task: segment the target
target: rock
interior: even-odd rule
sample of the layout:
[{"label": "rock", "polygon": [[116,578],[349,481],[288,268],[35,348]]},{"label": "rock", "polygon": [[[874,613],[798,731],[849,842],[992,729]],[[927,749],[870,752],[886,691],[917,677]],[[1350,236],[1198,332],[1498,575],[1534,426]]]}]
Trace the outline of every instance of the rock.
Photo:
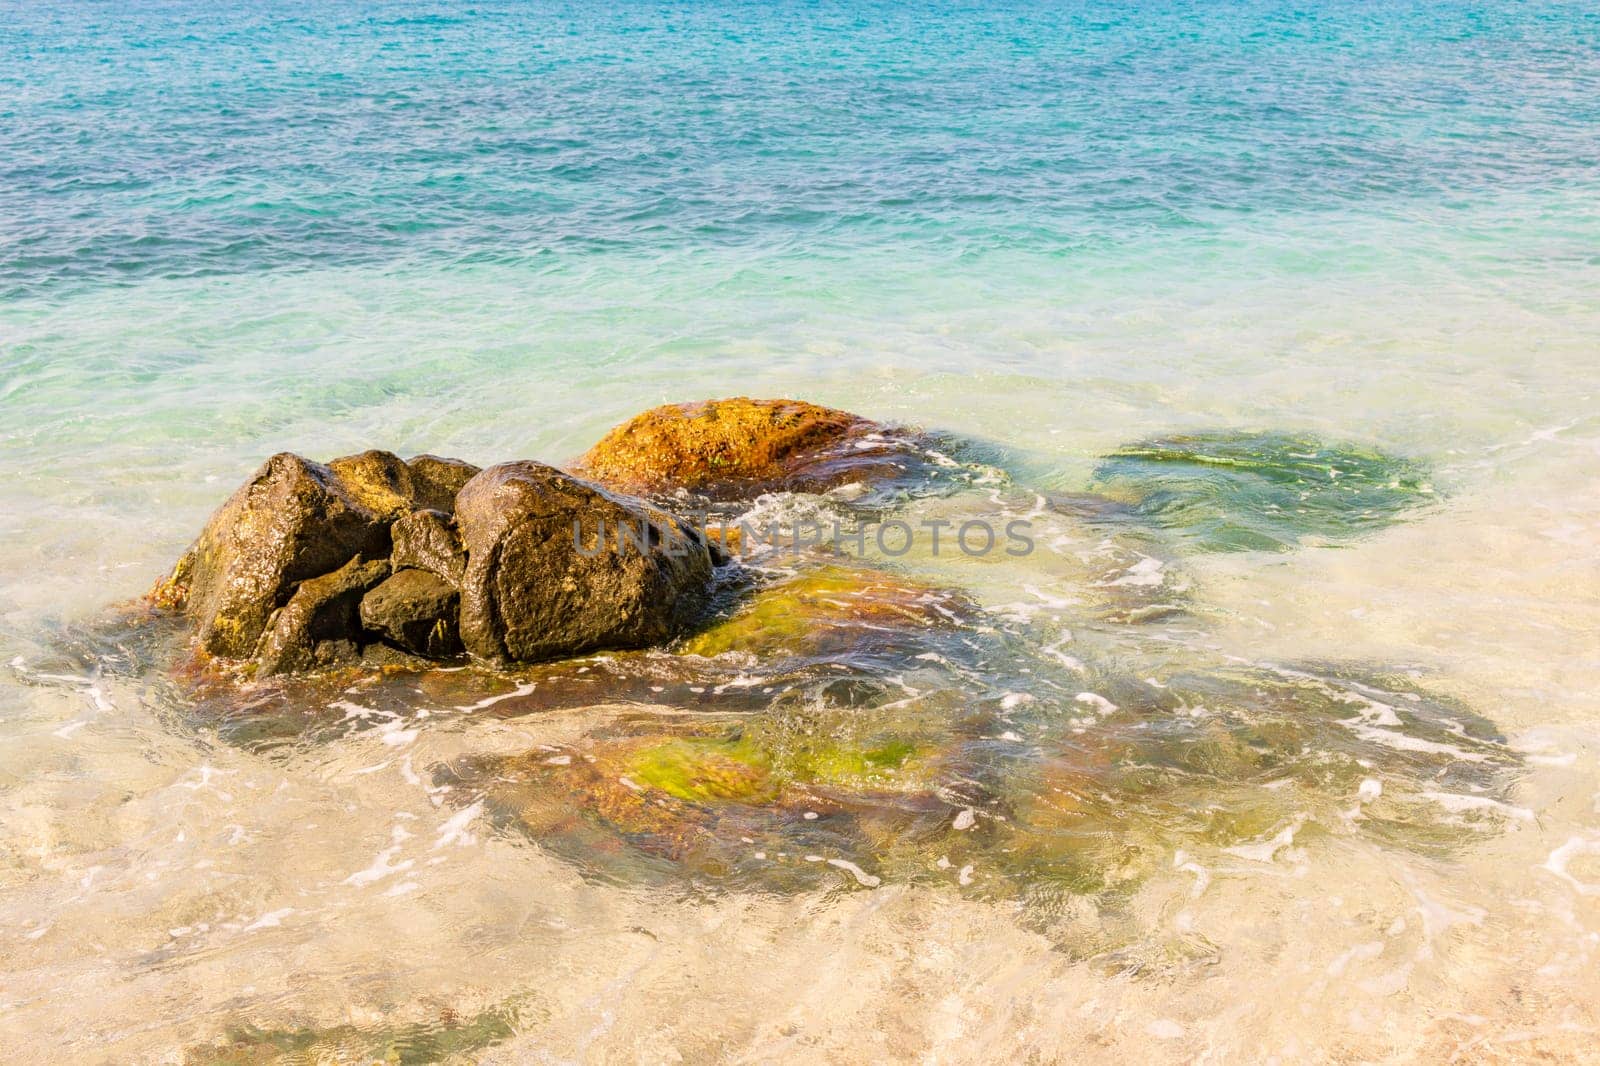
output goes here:
[{"label": "rock", "polygon": [[411,476],[411,497],[417,507],[445,513],[453,513],[455,497],[468,481],[479,472],[480,468],[461,460],[424,454],[405,461]]},{"label": "rock", "polygon": [[645,412],[614,428],[579,461],[579,472],[608,487],[634,494],[669,493],[681,489],[716,499],[737,499],[777,490],[818,491],[855,481],[870,481],[904,473],[908,460],[905,434],[850,413],[793,400],[757,400],[742,397],[693,403],[665,405]]},{"label": "rock", "polygon": [[[213,657],[254,662],[257,675],[316,669],[361,656],[406,664],[403,653],[431,658],[457,656],[464,647],[492,663],[532,662],[593,649],[639,647],[671,639],[701,612],[709,595],[712,558],[703,536],[650,509],[534,462],[506,464],[482,475],[471,465],[427,455],[405,462],[386,452],[370,451],[319,464],[286,453],[274,457],[214,515],[203,534],[151,597],[160,606],[182,609],[195,622],[200,650]],[[594,550],[582,553],[574,542],[575,523]],[[459,494],[464,504],[459,527],[453,514]],[[603,529],[610,546],[600,551],[596,539]]]},{"label": "rock", "polygon": [[329,574],[300,582],[285,606],[274,615],[255,659],[258,676],[323,668],[356,659],[360,652],[361,628],[358,612],[364,595],[386,579],[391,569],[385,559],[366,561],[356,558]]},{"label": "rock", "polygon": [[417,506],[411,494],[411,472],[403,461],[391,453],[375,450],[329,460],[327,465],[346,492],[375,515],[391,521]]},{"label": "rock", "polygon": [[446,658],[461,652],[457,620],[459,597],[456,588],[434,573],[418,569],[398,570],[360,600],[359,616],[363,627],[384,637],[405,650],[430,658]]},{"label": "rock", "polygon": [[403,505],[392,484],[395,467],[404,468],[398,458],[374,452],[324,466],[289,453],[281,453],[268,460],[213,516],[199,538],[151,596],[158,604],[182,608],[196,624],[200,649],[214,656],[241,659],[253,656],[272,613],[287,602],[297,583],[335,571],[358,555],[381,558],[389,549],[388,524]]},{"label": "rock", "polygon": [[1150,440],[1119,449],[1099,465],[1095,473],[1098,491],[1131,506],[1140,517],[1176,534],[1188,545],[1202,551],[1289,550],[1307,540],[1346,541],[1399,521],[1407,512],[1436,501],[1425,467],[1413,461],[1360,447],[1330,445],[1313,438],[1274,433],[1218,431]]},{"label": "rock", "polygon": [[[1085,665],[1051,677],[1038,661],[1032,671],[1010,675],[1012,686],[1037,685],[1026,700],[996,698],[987,673],[975,679],[997,714],[973,714],[978,698],[955,698],[940,707],[935,691],[918,681],[914,695],[868,713],[811,700],[785,710],[723,719],[633,710],[568,743],[458,764],[450,783],[463,803],[484,798],[545,847],[593,875],[625,880],[666,876],[778,891],[814,887],[819,877],[854,877],[850,867],[825,868],[805,855],[837,856],[872,879],[942,883],[965,893],[1021,904],[1030,922],[1113,915],[1182,850],[1208,869],[1221,861],[1283,862],[1285,852],[1343,836],[1445,859],[1525,814],[1511,803],[1519,759],[1490,724],[1466,708],[1396,678],[1325,664],[1259,670],[1226,663],[1215,668],[1103,673]],[[1088,928],[1056,928],[1085,944],[1122,935],[1091,920]]]},{"label": "rock", "polygon": [[368,509],[393,520],[419,508],[438,510],[447,513],[453,511],[455,496],[463,485],[478,472],[478,468],[463,461],[424,455],[403,462],[391,453],[371,450],[331,461],[327,465]]},{"label": "rock", "polygon": [[[1040,699],[1013,726],[1039,746],[1012,764],[1005,791],[1008,816],[995,866],[998,875],[1043,900],[1056,891],[1081,897],[1120,893],[1168,866],[1175,850],[1191,853],[1203,867],[1214,854],[1270,863],[1279,852],[1322,834],[1361,836],[1372,842],[1445,858],[1505,818],[1517,758],[1491,725],[1468,708],[1397,678],[1326,664],[1255,668],[1228,663],[1204,670],[1152,668],[1150,677],[1083,675],[1091,690],[1055,705]],[[1452,817],[1442,816],[1439,796],[1474,796],[1479,802]]]},{"label": "rock", "polygon": [[[681,633],[707,606],[713,564],[702,535],[643,505],[534,461],[521,461],[494,466],[479,473],[458,493],[456,522],[468,561],[461,585],[460,635],[466,648],[475,657],[497,663],[534,662],[599,649],[632,648],[665,642]],[[619,532],[637,541],[618,541]],[[574,532],[582,532],[582,552]]]},{"label": "rock", "polygon": [[[621,879],[684,877],[777,891],[808,890],[822,881],[855,887],[876,887],[881,872],[910,877],[934,868],[958,809],[937,795],[940,777],[963,772],[936,743],[878,730],[871,724],[813,723],[807,720],[757,718],[740,727],[710,730],[662,722],[619,735],[603,730],[570,747],[546,745],[524,754],[463,761],[442,774],[460,795],[480,796],[546,848],[590,873]],[[820,854],[841,858],[835,864],[804,856]]]},{"label": "rock", "polygon": [[391,530],[393,545],[391,560],[396,570],[411,568],[429,571],[458,588],[466,569],[466,555],[457,535],[453,518],[448,514],[432,509],[422,509],[414,512],[396,521]]},{"label": "rock", "polygon": [[363,670],[396,671],[415,674],[435,669],[440,665],[438,659],[420,655],[381,640],[376,640],[362,646],[359,665]]},{"label": "rock", "polygon": [[195,623],[198,647],[211,656],[240,660],[257,658],[272,614],[287,604],[299,583],[337,571],[354,558],[377,559],[390,553],[390,524],[421,506],[453,508],[454,490],[477,469],[458,461],[423,455],[407,463],[387,452],[370,451],[320,464],[286,452],[273,456],[215,514],[169,576],[153,588],[150,599],[159,606],[182,610]]}]

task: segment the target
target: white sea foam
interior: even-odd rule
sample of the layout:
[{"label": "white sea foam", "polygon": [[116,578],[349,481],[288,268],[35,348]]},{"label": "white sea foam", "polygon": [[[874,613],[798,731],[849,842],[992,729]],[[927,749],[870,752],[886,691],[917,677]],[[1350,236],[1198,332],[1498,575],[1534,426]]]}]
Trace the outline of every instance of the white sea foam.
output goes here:
[{"label": "white sea foam", "polygon": [[1305,816],[1297,816],[1292,823],[1266,841],[1228,847],[1223,849],[1226,853],[1257,862],[1270,863],[1274,861],[1277,853],[1292,844],[1299,830],[1305,822]]},{"label": "white sea foam", "polygon": [[455,708],[458,712],[469,713],[482,710],[506,701],[527,696],[533,692],[536,686],[536,682],[526,682],[516,686],[511,692],[501,694],[485,698],[470,704],[460,705]]},{"label": "white sea foam", "polygon": [[1574,835],[1550,853],[1542,867],[1564,881],[1582,896],[1600,896],[1600,882],[1581,880],[1568,871],[1570,864],[1579,857],[1590,855],[1600,855],[1600,837]]},{"label": "white sea foam", "polygon": [[1536,820],[1533,810],[1515,806],[1487,797],[1466,795],[1434,791],[1424,791],[1419,795],[1454,813],[1473,811],[1492,811],[1521,821],[1530,822]]},{"label": "white sea foam", "polygon": [[448,846],[468,846],[476,842],[469,830],[470,825],[484,812],[484,802],[480,800],[459,812],[443,824],[438,830],[436,839],[430,850],[436,851]]},{"label": "white sea foam", "polygon": [[867,873],[856,864],[839,858],[831,858],[827,860],[829,865],[849,872],[859,884],[870,888],[879,886],[882,880],[878,877]]}]

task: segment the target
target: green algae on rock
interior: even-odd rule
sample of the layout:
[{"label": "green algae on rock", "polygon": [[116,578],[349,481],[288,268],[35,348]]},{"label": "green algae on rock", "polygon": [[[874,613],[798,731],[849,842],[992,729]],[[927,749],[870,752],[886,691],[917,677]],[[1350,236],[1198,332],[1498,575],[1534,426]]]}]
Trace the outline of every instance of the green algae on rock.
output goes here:
[{"label": "green algae on rock", "polygon": [[973,608],[959,593],[923,584],[888,572],[830,565],[800,572],[757,590],[727,616],[685,640],[678,650],[683,654],[709,657],[735,652],[770,661],[785,658],[866,657],[914,642],[919,631],[952,627],[973,618]]},{"label": "green algae on rock", "polygon": [[1116,450],[1095,468],[1096,489],[1131,506],[1136,514],[1177,535],[1196,550],[1219,552],[1252,550],[1285,551],[1307,542],[1349,540],[1388,526],[1436,499],[1426,467],[1415,461],[1356,446],[1330,445],[1314,438],[1277,433],[1218,431],[1153,439]]},{"label": "green algae on rock", "polygon": [[1347,668],[1218,666],[1141,675],[1086,673],[1091,690],[1003,701],[972,711],[972,701],[907,700],[905,706],[799,708],[688,726],[672,715],[644,714],[576,741],[452,768],[461,796],[487,795],[493,808],[531,838],[596,877],[690,885],[707,881],[789,892],[818,887],[820,874],[848,873],[845,883],[940,882],[977,897],[1010,900],[1039,915],[1120,908],[1183,851],[1202,863],[1274,863],[1320,841],[1345,840],[1446,858],[1517,816],[1506,794],[1517,760],[1491,726],[1468,709],[1399,679]]},{"label": "green algae on rock", "polygon": [[[648,716],[622,731],[602,730],[574,745],[547,745],[518,756],[470,761],[447,772],[450,780],[470,786],[462,794],[486,794],[494,810],[540,844],[594,875],[608,878],[730,883],[766,890],[805,890],[829,880],[841,885],[876,886],[887,868],[904,866],[894,854],[951,822],[956,809],[933,789],[944,760],[958,757],[959,746],[857,718],[854,726],[836,718],[824,726],[803,717],[751,719],[730,725],[684,726]],[[931,869],[932,855],[920,864]]]}]

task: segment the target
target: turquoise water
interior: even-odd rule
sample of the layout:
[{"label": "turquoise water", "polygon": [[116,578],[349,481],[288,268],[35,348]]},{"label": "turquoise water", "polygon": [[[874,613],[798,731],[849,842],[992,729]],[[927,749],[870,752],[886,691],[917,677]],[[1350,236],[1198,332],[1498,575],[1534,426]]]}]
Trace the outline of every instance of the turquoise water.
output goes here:
[{"label": "turquoise water", "polygon": [[[1404,451],[1491,444],[1568,373],[1560,356],[1484,393],[1506,353],[1489,334],[1509,326],[1523,342],[1561,349],[1594,313],[1600,160],[1600,15],[1586,4],[995,4],[234,5],[138,4],[107,6],[8,5],[0,22],[0,342],[4,342],[5,493],[87,492],[83,455],[112,446],[132,480],[235,475],[269,450],[389,446],[565,457],[642,405],[709,392],[786,390],[1050,449],[1041,464],[1068,484],[1126,430],[1293,413],[1308,428],[1347,434],[1341,392],[1360,411],[1365,434]],[[1471,386],[1471,404],[1441,403],[1418,427],[1413,395]],[[1004,414],[965,401],[960,381],[976,376]],[[1292,390],[1261,378],[1286,356],[1301,368]],[[1060,419],[1082,431],[1079,441],[1042,441]]]},{"label": "turquoise water", "polygon": [[[1600,849],[1600,82],[1600,10],[1591,3],[1184,3],[22,4],[0,0],[0,657],[0,1030],[27,1060],[155,1061],[238,1028],[273,1034],[397,1032],[436,1050],[466,1030],[510,1048],[499,1060],[802,1061],[845,1059],[1136,1061],[1578,1055],[1599,1029]],[[1086,489],[1107,453],[1138,441],[1217,430],[1352,442],[1430,470],[1438,501],[1324,547],[1168,557],[1197,618],[1142,648],[1150,660],[1361,664],[1352,677],[1399,669],[1502,730],[1523,771],[1510,792],[1448,797],[1446,813],[1496,811],[1507,831],[1446,860],[1289,832],[1219,855],[1159,854],[1173,882],[1126,900],[1131,955],[1088,966],[996,904],[898,883],[840,897],[673,899],[585,881],[439,786],[433,768],[455,758],[580,749],[597,724],[579,712],[495,716],[442,705],[423,716],[263,754],[230,743],[91,658],[63,674],[62,633],[150,586],[234,485],[280,448],[322,459],[361,449],[562,461],[647,405],[732,394],[791,395],[968,437],[1012,479],[995,513],[1033,513],[1035,494]],[[1056,555],[1007,568],[925,558],[917,565],[1007,619],[1051,671],[1114,642],[1069,606],[1119,551],[1066,521]]]},{"label": "turquoise water", "polygon": [[[1351,211],[1378,219],[1463,219],[1474,203],[1509,194],[1581,194],[1594,185],[1600,112],[1600,17],[1589,4],[950,4],[314,4],[289,6],[229,4],[7,5],[0,55],[7,151],[0,168],[0,294],[47,301],[97,286],[365,265],[433,269],[512,264],[531,273],[627,269],[630,258],[743,252],[781,260],[803,278],[808,260],[869,249],[962,271],[997,251],[1124,267],[1157,248],[1216,256],[1265,217]],[[1279,270],[1305,269],[1286,248]]]}]

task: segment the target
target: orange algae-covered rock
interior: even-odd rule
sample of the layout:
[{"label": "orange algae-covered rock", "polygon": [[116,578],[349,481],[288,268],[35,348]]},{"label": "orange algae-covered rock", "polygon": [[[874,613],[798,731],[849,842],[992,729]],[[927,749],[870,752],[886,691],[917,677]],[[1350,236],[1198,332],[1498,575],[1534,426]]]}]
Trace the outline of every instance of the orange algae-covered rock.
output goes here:
[{"label": "orange algae-covered rock", "polygon": [[585,475],[609,487],[631,493],[660,493],[682,489],[718,498],[733,498],[781,489],[809,491],[901,473],[902,433],[851,413],[796,400],[735,398],[666,405],[651,409],[614,428],[580,460],[579,469]]}]

